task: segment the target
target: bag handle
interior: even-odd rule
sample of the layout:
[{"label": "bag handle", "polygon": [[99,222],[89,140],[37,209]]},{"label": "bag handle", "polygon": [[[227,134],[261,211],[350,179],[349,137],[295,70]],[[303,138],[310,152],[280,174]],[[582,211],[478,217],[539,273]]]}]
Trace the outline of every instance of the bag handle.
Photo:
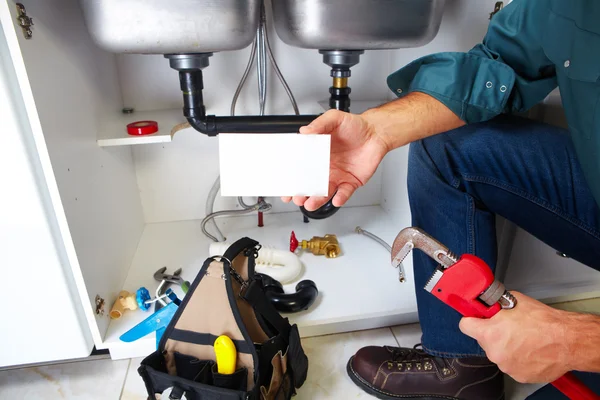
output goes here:
[{"label": "bag handle", "polygon": [[[261,248],[259,243],[252,239],[247,237],[243,237],[232,244],[225,252],[223,256],[226,260],[232,262],[240,253],[245,252],[245,254],[248,258],[248,276],[250,280],[253,277],[255,272],[255,261],[258,256],[258,252]],[[254,250],[251,253],[250,250]]]}]

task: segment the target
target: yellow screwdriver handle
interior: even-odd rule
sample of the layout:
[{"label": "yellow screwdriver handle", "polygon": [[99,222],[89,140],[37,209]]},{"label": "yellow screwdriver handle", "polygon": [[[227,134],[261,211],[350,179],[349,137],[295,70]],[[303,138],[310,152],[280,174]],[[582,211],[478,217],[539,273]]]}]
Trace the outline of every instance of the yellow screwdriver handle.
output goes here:
[{"label": "yellow screwdriver handle", "polygon": [[218,373],[228,375],[235,373],[236,368],[237,352],[235,346],[233,342],[228,336],[222,335],[217,338],[214,343],[214,348],[216,357]]}]

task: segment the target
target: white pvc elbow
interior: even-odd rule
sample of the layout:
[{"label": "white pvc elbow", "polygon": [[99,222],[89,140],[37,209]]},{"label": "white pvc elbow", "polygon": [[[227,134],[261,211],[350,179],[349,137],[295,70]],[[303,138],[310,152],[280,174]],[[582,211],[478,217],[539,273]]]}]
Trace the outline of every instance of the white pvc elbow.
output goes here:
[{"label": "white pvc elbow", "polygon": [[[291,283],[298,278],[302,271],[302,263],[297,255],[287,250],[281,250],[263,246],[259,251],[255,271],[267,275],[277,280],[283,284]],[[216,256],[224,254],[231,244],[222,242],[215,242],[210,245],[209,250],[210,256]]]}]

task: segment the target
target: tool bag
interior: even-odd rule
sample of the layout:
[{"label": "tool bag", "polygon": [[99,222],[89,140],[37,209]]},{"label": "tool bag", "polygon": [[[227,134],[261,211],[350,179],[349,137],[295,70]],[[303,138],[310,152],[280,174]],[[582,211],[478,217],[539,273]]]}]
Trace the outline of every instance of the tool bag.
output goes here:
[{"label": "tool bag", "polygon": [[[303,384],[307,376],[308,360],[302,348],[297,326],[293,326],[276,311],[265,295],[260,279],[255,274],[255,263],[260,245],[252,239],[244,238],[231,245],[223,255],[211,257],[207,259],[162,337],[157,351],[144,359],[138,369],[151,400],[168,388],[172,388],[170,399],[180,399],[185,395],[186,400],[238,400],[289,400]],[[226,376],[218,373],[213,345],[217,337],[225,335],[232,339],[237,351],[237,364],[235,373]]]}]

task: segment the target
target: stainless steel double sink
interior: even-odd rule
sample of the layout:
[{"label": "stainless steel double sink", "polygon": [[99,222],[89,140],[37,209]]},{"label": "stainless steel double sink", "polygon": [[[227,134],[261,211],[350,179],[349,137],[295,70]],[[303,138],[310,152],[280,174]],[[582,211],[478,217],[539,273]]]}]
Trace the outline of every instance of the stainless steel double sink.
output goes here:
[{"label": "stainless steel double sink", "polygon": [[[260,16],[260,0],[80,0],[88,29],[97,44],[108,51],[119,53],[145,53],[154,54],[211,52],[237,50],[248,46],[254,39]],[[329,50],[360,50],[414,47],[424,45],[433,39],[437,33],[441,22],[445,0],[270,0],[277,33],[286,44],[303,48]]]},{"label": "stainless steel double sink", "polygon": [[79,0],[81,5],[88,30],[97,45],[106,50],[117,53],[163,54],[174,53],[193,53],[238,50],[248,46],[254,39],[259,22],[260,0]]},{"label": "stainless steel double sink", "polygon": [[421,46],[431,41],[437,34],[442,18],[445,0],[272,0],[276,30],[279,36],[285,43],[297,47],[322,50],[389,49]]}]

